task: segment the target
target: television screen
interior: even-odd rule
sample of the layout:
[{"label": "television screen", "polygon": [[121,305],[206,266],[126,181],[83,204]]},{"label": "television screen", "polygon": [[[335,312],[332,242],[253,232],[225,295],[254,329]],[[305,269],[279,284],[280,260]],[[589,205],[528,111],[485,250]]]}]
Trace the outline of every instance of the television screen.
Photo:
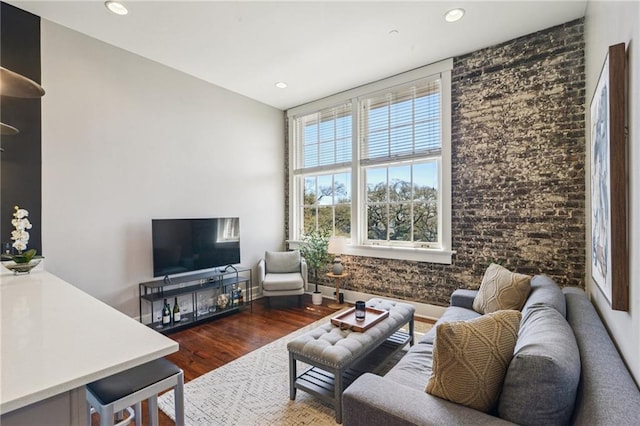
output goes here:
[{"label": "television screen", "polygon": [[171,275],[240,263],[240,245],[239,218],[203,218],[199,219],[152,219],[153,273],[155,277]]}]

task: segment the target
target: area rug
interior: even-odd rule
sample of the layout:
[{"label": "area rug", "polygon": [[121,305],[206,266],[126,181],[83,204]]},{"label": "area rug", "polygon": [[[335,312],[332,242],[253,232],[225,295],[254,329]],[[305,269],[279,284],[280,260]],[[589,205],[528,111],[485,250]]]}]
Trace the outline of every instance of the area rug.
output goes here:
[{"label": "area rug", "polygon": [[[286,342],[330,320],[330,316],[304,327],[185,384],[184,390],[185,408],[185,424],[190,425],[319,425],[335,426],[334,409],[305,392],[298,390],[295,401],[289,400],[288,354]],[[175,419],[173,390],[159,397],[158,405],[170,418]],[[391,368],[404,353],[402,351],[384,367]],[[298,375],[309,366],[298,362]]]}]

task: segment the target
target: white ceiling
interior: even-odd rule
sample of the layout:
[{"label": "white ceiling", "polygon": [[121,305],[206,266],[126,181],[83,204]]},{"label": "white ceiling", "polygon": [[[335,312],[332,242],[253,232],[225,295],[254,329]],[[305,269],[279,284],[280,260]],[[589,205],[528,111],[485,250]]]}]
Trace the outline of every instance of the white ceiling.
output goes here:
[{"label": "white ceiling", "polygon": [[[277,108],[285,109],[424,65],[489,46],[584,16],[587,0],[557,1],[412,1],[408,2],[396,1],[253,1],[123,1],[130,13],[124,17],[108,12],[101,0],[81,1],[4,1],[49,20]],[[454,7],[463,7],[467,14],[458,23],[446,23],[443,18],[445,11]],[[288,82],[288,89],[277,89],[274,84],[279,81]]]}]

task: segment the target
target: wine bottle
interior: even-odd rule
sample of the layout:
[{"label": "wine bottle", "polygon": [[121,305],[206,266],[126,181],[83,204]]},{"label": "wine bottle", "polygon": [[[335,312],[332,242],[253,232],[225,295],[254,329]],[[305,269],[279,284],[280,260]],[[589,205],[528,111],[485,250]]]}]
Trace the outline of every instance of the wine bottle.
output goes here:
[{"label": "wine bottle", "polygon": [[169,305],[166,298],[165,297],[162,312],[162,324],[165,325],[169,325],[171,321],[171,311],[169,307]]},{"label": "wine bottle", "polygon": [[173,319],[174,323],[180,322],[181,318],[181,314],[180,309],[178,303],[177,297],[176,296],[174,300],[173,315]]}]

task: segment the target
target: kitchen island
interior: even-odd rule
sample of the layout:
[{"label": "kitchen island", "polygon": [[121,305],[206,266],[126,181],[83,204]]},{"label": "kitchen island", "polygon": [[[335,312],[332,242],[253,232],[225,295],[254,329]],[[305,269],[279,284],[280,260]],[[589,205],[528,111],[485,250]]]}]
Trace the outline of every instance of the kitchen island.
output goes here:
[{"label": "kitchen island", "polygon": [[4,269],[0,276],[1,331],[0,338],[0,423],[4,426],[19,424],[86,425],[86,409],[84,385],[91,382],[178,351],[178,343],[129,317],[52,274],[42,270],[23,275],[14,275]]}]

